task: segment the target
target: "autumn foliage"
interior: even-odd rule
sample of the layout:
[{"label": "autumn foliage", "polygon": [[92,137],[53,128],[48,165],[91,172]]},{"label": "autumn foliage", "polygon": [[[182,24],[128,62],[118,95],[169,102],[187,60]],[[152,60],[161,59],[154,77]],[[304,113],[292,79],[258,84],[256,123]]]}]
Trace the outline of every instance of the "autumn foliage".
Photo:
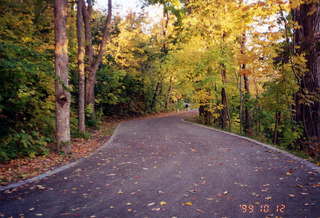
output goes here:
[{"label": "autumn foliage", "polygon": [[[158,5],[162,12],[162,16],[159,22],[151,22],[147,12],[143,11],[139,13],[130,12],[125,16],[120,16],[108,9],[107,13],[94,9],[91,1],[68,2],[66,6],[67,20],[65,32],[68,44],[65,60],[68,64],[68,69],[64,68],[65,75],[61,80],[69,80],[69,84],[62,82],[54,69],[54,6],[52,1],[42,0],[10,1],[0,0],[0,11],[0,160],[5,161],[26,156],[33,157],[50,153],[50,145],[57,143],[55,118],[62,114],[55,107],[56,101],[66,98],[70,104],[70,121],[65,120],[70,126],[71,138],[87,137],[86,127],[98,127],[103,116],[134,116],[163,111],[171,111],[184,108],[184,103],[190,103],[193,109],[199,109],[199,122],[221,128],[282,146],[288,149],[305,151],[318,159],[320,150],[319,63],[319,15],[319,3],[313,0],[303,1],[281,1],[269,0],[263,1],[219,0],[144,0],[145,5]],[[56,80],[56,91],[53,85]]]}]

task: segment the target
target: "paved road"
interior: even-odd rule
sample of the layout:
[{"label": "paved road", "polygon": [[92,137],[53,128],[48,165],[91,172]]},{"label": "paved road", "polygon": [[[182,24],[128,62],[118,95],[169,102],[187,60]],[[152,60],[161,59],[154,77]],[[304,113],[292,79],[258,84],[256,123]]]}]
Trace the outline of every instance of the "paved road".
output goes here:
[{"label": "paved road", "polygon": [[13,193],[0,193],[0,213],[5,217],[112,217],[118,218],[129,217],[164,217],[168,218],[179,217],[277,217],[320,217],[320,175],[298,161],[290,158],[283,154],[239,138],[183,122],[179,116],[130,121],[121,124],[116,133],[113,142],[94,155],[74,167],[47,178],[37,183],[27,185]]}]

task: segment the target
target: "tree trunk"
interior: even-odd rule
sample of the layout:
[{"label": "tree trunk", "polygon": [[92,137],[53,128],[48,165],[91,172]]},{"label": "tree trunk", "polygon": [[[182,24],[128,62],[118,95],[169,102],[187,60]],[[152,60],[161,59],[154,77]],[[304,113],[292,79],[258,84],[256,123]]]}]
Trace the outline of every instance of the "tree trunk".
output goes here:
[{"label": "tree trunk", "polygon": [[222,65],[221,77],[222,79],[223,86],[221,90],[221,102],[223,106],[223,108],[221,111],[221,128],[224,129],[230,129],[231,125],[230,124],[230,117],[228,103],[226,90],[224,86],[225,86],[226,82],[226,70],[224,65]]},{"label": "tree trunk", "polygon": [[152,112],[153,112],[155,108],[158,95],[160,88],[160,81],[158,81],[155,89],[151,104],[151,108]]},{"label": "tree trunk", "polygon": [[273,138],[273,144],[276,144],[277,146],[278,142],[278,132],[279,126],[281,119],[281,112],[276,112],[275,115],[275,124]]},{"label": "tree trunk", "polygon": [[[243,113],[244,115],[243,110],[243,98],[244,100],[243,96],[242,83],[242,76],[240,73],[239,78],[239,87],[240,103],[240,109],[239,113],[240,123],[240,134],[243,134],[244,118]],[[241,65],[240,68],[242,68]]]},{"label": "tree trunk", "polygon": [[165,106],[166,112],[168,109],[168,107],[171,96],[172,88],[173,77],[171,75],[170,79],[168,91],[166,97]]},{"label": "tree trunk", "polygon": [[[293,11],[293,19],[299,24],[301,28],[295,30],[294,36],[295,46],[297,47],[296,52],[299,54],[305,53],[307,64],[307,70],[302,77],[300,81],[300,88],[296,96],[296,114],[295,119],[304,126],[304,135],[308,142],[316,141],[320,141],[320,100],[319,102],[320,94],[320,51],[319,47],[320,33],[320,20],[319,18],[320,14],[319,3],[311,3],[309,4],[303,4]],[[309,97],[308,96],[313,96],[309,98],[307,103],[305,99]]]},{"label": "tree trunk", "polygon": [[78,0],[77,9],[77,28],[78,48],[78,52],[77,56],[78,62],[79,87],[78,111],[78,129],[79,133],[84,134],[85,132],[85,66],[84,62],[85,52],[85,42],[84,27],[84,23],[82,10],[84,6],[84,0]]},{"label": "tree trunk", "polygon": [[244,80],[245,90],[244,107],[245,105],[244,112],[244,131],[247,136],[252,136],[253,132],[252,127],[252,122],[251,117],[250,108],[248,104],[249,104],[250,94],[250,86],[249,79],[247,75],[243,75]]},{"label": "tree trunk", "polygon": [[86,106],[91,105],[94,112],[95,96],[94,92],[96,81],[96,73],[102,61],[102,58],[105,51],[105,47],[110,35],[111,29],[112,7],[112,0],[108,0],[108,13],[105,25],[101,42],[99,46],[99,51],[95,60],[94,61],[93,55],[92,40],[90,23],[92,10],[92,5],[91,0],[88,0],[88,5],[83,12],[84,16],[85,29],[86,43],[86,49],[88,57],[88,65],[86,69],[87,73],[86,90],[86,103],[85,101]]},{"label": "tree trunk", "polygon": [[55,83],[56,101],[56,133],[57,149],[66,153],[71,153],[70,134],[70,104],[71,98],[70,93],[68,89],[68,41],[66,28],[67,16],[67,0],[55,0],[54,18],[55,28],[55,67],[56,79]]},{"label": "tree trunk", "polygon": [[[252,136],[253,130],[252,132],[252,127],[250,109],[249,105],[248,105],[250,97],[250,85],[248,76],[245,72],[246,68],[246,64],[242,62],[241,67],[242,72],[243,70],[243,74],[244,88],[245,92],[243,100],[244,110],[242,111],[243,113],[243,119],[244,117],[242,124],[243,124],[243,128],[245,135],[250,136]],[[244,55],[245,53],[246,34],[245,31],[242,35],[241,42],[240,41],[241,47],[241,54]]]}]

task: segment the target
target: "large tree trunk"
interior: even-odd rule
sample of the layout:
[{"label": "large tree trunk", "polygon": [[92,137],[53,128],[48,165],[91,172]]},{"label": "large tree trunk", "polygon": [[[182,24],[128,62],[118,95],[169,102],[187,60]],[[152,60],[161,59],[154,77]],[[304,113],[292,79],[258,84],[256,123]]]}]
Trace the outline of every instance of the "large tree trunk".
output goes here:
[{"label": "large tree trunk", "polygon": [[278,110],[275,114],[275,123],[273,137],[273,144],[276,144],[277,146],[278,142],[278,135],[279,127],[281,119],[281,112],[278,112]]},{"label": "large tree trunk", "polygon": [[71,153],[70,134],[70,104],[71,98],[70,93],[68,89],[68,41],[66,28],[67,14],[67,0],[55,0],[55,9],[54,13],[55,17],[54,21],[55,25],[55,67],[56,79],[55,83],[56,101],[56,133],[57,149],[66,153]]},{"label": "large tree trunk", "polygon": [[244,131],[246,135],[251,136],[252,136],[253,132],[252,127],[252,122],[251,117],[250,108],[248,104],[249,104],[250,94],[250,85],[248,76],[244,74],[243,76],[244,80],[245,91],[244,104]]},{"label": "large tree trunk", "polygon": [[[250,83],[249,78],[246,72],[246,65],[247,64],[243,63],[241,65],[242,74],[243,74],[244,87],[245,93],[244,91],[244,96],[242,95],[243,93],[241,93],[242,100],[241,105],[242,110],[240,111],[244,114],[239,115],[243,118],[241,123],[243,124],[243,128],[245,135],[252,136],[253,133],[252,128],[252,123],[251,119],[250,108],[248,104],[249,103],[250,95]],[[245,55],[245,48],[246,38],[246,34],[245,31],[242,35],[242,36],[240,44],[241,46],[240,51],[242,55]]]},{"label": "large tree trunk", "polygon": [[152,111],[152,113],[155,109],[156,104],[158,95],[159,95],[160,85],[161,87],[161,83],[159,80],[156,85],[156,86],[152,99],[150,106],[151,104],[150,108]]},{"label": "large tree trunk", "polygon": [[105,47],[110,35],[111,29],[112,7],[112,0],[108,0],[108,13],[103,33],[102,40],[99,47],[99,51],[97,55],[97,57],[94,61],[93,55],[92,40],[90,24],[92,9],[92,5],[91,0],[89,0],[88,3],[86,10],[84,10],[84,17],[86,37],[86,47],[88,58],[88,65],[86,69],[87,70],[86,93],[86,106],[91,105],[93,110],[94,110],[95,99],[95,95],[94,91],[96,82],[96,73],[102,61],[102,58],[105,51]]},{"label": "large tree trunk", "polygon": [[[240,109],[239,113],[240,123],[240,134],[243,134],[244,118],[243,107],[244,109],[243,102],[243,97],[242,82],[242,76],[240,73],[239,80],[239,86],[238,84],[240,99]],[[241,66],[240,67],[241,69]]]},{"label": "large tree trunk", "polygon": [[223,86],[221,90],[221,102],[223,106],[223,108],[221,111],[221,128],[224,129],[230,129],[231,127],[231,123],[228,103],[226,90],[224,86],[225,86],[226,82],[226,72],[225,65],[222,65],[221,77],[222,79]]},{"label": "large tree trunk", "polygon": [[85,66],[84,62],[85,52],[85,42],[84,27],[84,23],[82,10],[84,6],[84,0],[78,0],[77,9],[77,28],[78,48],[78,52],[77,57],[78,61],[79,89],[78,110],[78,127],[79,133],[85,134]]},{"label": "large tree trunk", "polygon": [[295,30],[294,39],[296,47],[296,52],[299,54],[305,53],[308,69],[302,77],[300,81],[300,88],[296,96],[296,120],[302,124],[304,128],[304,135],[308,142],[320,142],[320,104],[319,100],[320,94],[320,49],[319,45],[320,35],[320,14],[319,3],[312,3],[310,4],[303,4],[293,11],[293,19],[299,24],[301,28]]},{"label": "large tree trunk", "polygon": [[166,112],[168,109],[169,103],[171,98],[172,86],[173,80],[173,76],[170,76],[169,86],[166,97],[165,106]]}]

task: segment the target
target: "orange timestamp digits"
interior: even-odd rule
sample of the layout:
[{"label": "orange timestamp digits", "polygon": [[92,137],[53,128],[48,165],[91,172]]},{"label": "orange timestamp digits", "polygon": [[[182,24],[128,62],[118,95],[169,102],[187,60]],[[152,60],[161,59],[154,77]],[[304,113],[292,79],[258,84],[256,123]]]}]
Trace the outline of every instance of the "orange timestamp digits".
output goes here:
[{"label": "orange timestamp digits", "polygon": [[240,209],[242,213],[247,213],[249,214],[257,212],[260,213],[270,213],[274,212],[279,213],[284,213],[286,208],[286,205],[284,204],[278,204],[274,206],[274,207],[268,204],[255,205],[251,204],[240,204]]}]

